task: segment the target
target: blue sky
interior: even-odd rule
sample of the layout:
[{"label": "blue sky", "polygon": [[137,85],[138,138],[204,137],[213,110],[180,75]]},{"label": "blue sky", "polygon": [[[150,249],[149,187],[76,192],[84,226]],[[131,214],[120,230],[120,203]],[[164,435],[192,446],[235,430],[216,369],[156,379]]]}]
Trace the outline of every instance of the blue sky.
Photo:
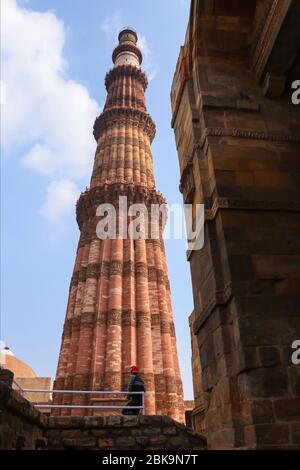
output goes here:
[{"label": "blue sky", "polygon": [[[93,122],[105,101],[104,75],[112,67],[111,54],[117,40],[117,32],[121,27],[130,25],[138,32],[144,56],[143,68],[151,79],[146,94],[148,110],[157,125],[157,134],[152,146],[157,188],[162,191],[170,204],[182,201],[178,190],[179,178],[178,162],[173,131],[171,125],[170,89],[180,47],[183,43],[189,14],[189,0],[183,0],[32,0],[26,1],[2,0],[1,4],[2,16],[2,81],[5,85],[5,104],[1,104],[1,235],[2,239],[1,316],[1,337],[17,356],[28,362],[39,375],[54,376],[57,361],[70,281],[79,234],[75,218],[75,201],[80,191],[88,185],[96,145],[92,136]],[[166,248],[181,369],[186,399],[192,399],[190,336],[188,325],[188,316],[193,308],[189,267],[185,257],[185,243],[181,240],[166,241]]]}]

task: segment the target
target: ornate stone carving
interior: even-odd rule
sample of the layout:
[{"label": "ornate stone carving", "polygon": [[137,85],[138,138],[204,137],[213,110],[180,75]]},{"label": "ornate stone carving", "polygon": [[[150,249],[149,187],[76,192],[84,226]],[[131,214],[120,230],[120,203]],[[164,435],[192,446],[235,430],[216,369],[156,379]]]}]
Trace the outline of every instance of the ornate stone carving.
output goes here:
[{"label": "ornate stone carving", "polygon": [[82,312],[81,317],[81,325],[88,325],[92,327],[94,326],[95,318],[95,311],[90,311],[92,312],[86,311],[88,312]]},{"label": "ornate stone carving", "polygon": [[107,278],[109,277],[110,269],[110,262],[106,261],[102,261],[101,265],[101,269],[100,273],[102,277]]},{"label": "ornate stone carving", "polygon": [[77,315],[75,316],[70,319],[71,321],[72,328],[72,332],[78,330],[76,331],[80,330],[81,319],[81,315]]},{"label": "ornate stone carving", "polygon": [[107,325],[116,325],[121,326],[121,317],[122,315],[121,310],[112,309],[107,312]]},{"label": "ornate stone carving", "polygon": [[170,334],[170,324],[169,320],[161,320],[160,323],[161,333],[166,334]]},{"label": "ornate stone carving", "polygon": [[86,266],[82,266],[79,271],[78,281],[81,282],[85,282],[86,278],[86,270],[87,270]]},{"label": "ornate stone carving", "polygon": [[97,263],[92,263],[88,264],[86,272],[86,278],[92,278],[96,279],[100,276],[99,275],[101,268],[101,263],[99,263],[95,262]]},{"label": "ornate stone carving", "polygon": [[161,315],[152,313],[151,316],[151,325],[154,326],[160,326],[160,316]]},{"label": "ornate stone carving", "polygon": [[123,267],[123,262],[115,260],[114,260],[110,262],[110,275],[122,275]]},{"label": "ornate stone carving", "polygon": [[123,276],[134,276],[135,272],[135,269],[134,262],[130,260],[123,262]]},{"label": "ornate stone carving", "polygon": [[135,274],[137,278],[139,276],[148,278],[148,271],[147,264],[143,262],[136,262],[135,265]]},{"label": "ornate stone carving", "polygon": [[132,108],[121,108],[112,108],[102,113],[96,120],[94,125],[94,129],[93,133],[97,142],[99,138],[101,133],[101,132],[106,130],[111,124],[118,122],[123,125],[128,124],[135,125],[145,131],[149,137],[151,142],[154,138],[156,130],[155,124],[149,114],[145,112]]},{"label": "ornate stone carving", "polygon": [[250,130],[233,128],[213,127],[205,128],[200,141],[200,147],[203,147],[206,138],[210,136],[217,137],[229,137],[249,139],[260,140],[264,140],[276,142],[283,142],[300,143],[300,135],[285,134],[280,132],[276,133],[275,132],[271,133],[262,131],[254,131]]},{"label": "ornate stone carving", "polygon": [[136,323],[138,327],[144,325],[151,325],[151,317],[150,312],[137,311],[136,314]]},{"label": "ornate stone carving", "polygon": [[123,310],[122,313],[122,326],[130,326],[135,327],[136,325],[136,314],[134,310],[132,309],[128,310]]},{"label": "ornate stone carving", "polygon": [[157,270],[155,266],[148,266],[148,279],[150,282],[158,280],[157,279]]},{"label": "ornate stone carving", "polygon": [[[161,205],[167,203],[160,192],[142,185],[136,185],[123,181],[118,182],[108,182],[87,190],[81,194],[76,206],[77,223],[82,231],[84,224],[91,220],[95,219],[97,207],[103,203],[109,202],[113,204],[118,208],[119,200],[119,196],[127,196],[129,205],[131,201],[135,203],[142,203],[151,209],[151,204],[156,204]],[[88,242],[88,238],[86,234],[81,236],[80,244],[83,245]]]},{"label": "ornate stone carving", "polygon": [[210,221],[214,220],[219,210],[223,209],[240,210],[249,210],[272,211],[279,211],[296,212],[300,212],[300,203],[295,202],[275,201],[269,201],[249,200],[234,198],[215,198],[213,201],[212,207],[205,209],[205,221]]}]

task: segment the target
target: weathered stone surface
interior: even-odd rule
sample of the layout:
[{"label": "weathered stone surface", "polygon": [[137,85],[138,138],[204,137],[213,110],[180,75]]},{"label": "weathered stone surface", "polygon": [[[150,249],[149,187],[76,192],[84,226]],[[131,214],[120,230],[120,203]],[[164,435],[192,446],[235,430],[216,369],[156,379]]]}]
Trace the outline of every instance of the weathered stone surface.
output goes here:
[{"label": "weathered stone surface", "polygon": [[96,437],[105,437],[107,434],[107,430],[105,429],[92,429],[91,431],[91,435],[95,436]]},{"label": "weathered stone surface", "polygon": [[273,405],[272,401],[268,400],[264,400],[260,399],[260,400],[253,401],[251,404],[251,411],[250,415],[253,422],[256,423],[260,424],[267,423],[271,423],[275,422],[274,414],[273,409]]},{"label": "weathered stone surface", "polygon": [[104,427],[115,427],[120,426],[123,421],[123,418],[119,416],[107,416],[109,417],[104,417],[103,424]]},{"label": "weathered stone surface", "polygon": [[35,444],[36,451],[37,450],[43,450],[47,448],[48,442],[46,438],[40,437],[42,438],[37,438]]},{"label": "weathered stone surface", "polygon": [[4,382],[0,381],[0,449],[35,449],[40,446],[44,430],[47,424],[47,417],[38,412],[31,404]]},{"label": "weathered stone surface", "polygon": [[175,435],[177,434],[177,430],[176,427],[172,427],[168,426],[170,427],[163,427],[163,434],[168,435]]},{"label": "weathered stone surface", "polygon": [[157,434],[158,430],[158,428],[154,427],[150,427],[146,426],[144,430],[144,434],[147,436],[153,436]]},{"label": "weathered stone surface", "polygon": [[67,438],[63,438],[61,441],[63,447],[67,449],[76,449],[78,445],[78,443],[76,439]]},{"label": "weathered stone surface", "polygon": [[292,439],[294,444],[300,444],[300,424],[298,423],[294,424],[293,423],[291,429],[292,435]]},{"label": "weathered stone surface", "polygon": [[84,427],[89,429],[94,428],[99,428],[103,426],[106,418],[101,416],[93,417],[93,418],[89,416],[90,417],[84,417]]},{"label": "weathered stone surface", "polygon": [[[282,2],[195,0],[192,5],[185,43],[180,52],[171,90],[172,118],[180,169],[180,189],[186,202],[205,205],[204,245],[201,249],[188,252],[193,286],[194,311],[190,318],[195,400],[193,423],[196,429],[206,433],[211,448],[294,448],[297,444],[289,440],[287,423],[291,423],[297,433],[300,386],[298,366],[291,363],[291,345],[300,330],[299,252],[300,208],[299,162],[300,122],[299,106],[292,105],[290,82],[299,78],[297,70],[287,65],[283,73],[282,66],[290,56],[291,63],[300,61],[299,50],[291,54],[286,37],[298,45],[299,2],[290,2],[286,12]],[[292,403],[296,411],[292,416]]]},{"label": "weathered stone surface", "polygon": [[293,395],[298,397],[299,399],[300,395],[300,373],[299,366],[297,367],[290,367],[289,369],[291,388],[292,386]]},{"label": "weathered stone surface", "polygon": [[136,417],[132,416],[124,416],[123,419],[123,426],[126,427],[131,427],[136,426]]},{"label": "weathered stone surface", "polygon": [[84,419],[81,417],[55,417],[55,418],[51,416],[50,418],[49,416],[49,423],[48,425],[50,429],[53,428],[67,429],[78,428],[84,428]]},{"label": "weathered stone surface", "polygon": [[12,387],[14,376],[13,372],[7,369],[1,367],[0,370],[0,380],[9,386]]},{"label": "weathered stone surface", "polygon": [[272,425],[264,424],[262,425],[257,425],[255,430],[257,441],[257,446],[263,445],[276,446],[289,444],[290,438],[289,428],[288,424],[280,424]]},{"label": "weathered stone surface", "polygon": [[147,437],[141,436],[143,437],[137,437],[135,438],[136,442],[140,447],[145,448],[147,446],[148,446],[150,439],[151,438]]},{"label": "weathered stone surface", "polygon": [[127,436],[123,437],[117,437],[115,443],[116,446],[121,449],[126,449],[135,448],[136,444],[135,438],[130,436]]},{"label": "weathered stone surface", "polygon": [[283,368],[258,368],[260,369],[251,370],[246,374],[242,374],[239,378],[239,383],[243,393],[247,394],[250,398],[259,397],[263,397],[263,398],[272,396],[274,397],[285,396],[288,392],[287,388],[288,384],[288,380],[287,371]]},{"label": "weathered stone surface", "polygon": [[150,444],[151,448],[153,446],[157,447],[164,448],[165,443],[166,445],[167,440],[166,436],[160,435],[158,436],[150,437]]},{"label": "weathered stone surface", "polygon": [[279,421],[285,421],[289,422],[294,421],[299,422],[300,420],[300,402],[299,398],[286,398],[284,399],[276,400],[274,403],[274,407],[276,416]]},{"label": "weathered stone surface", "polygon": [[[62,449],[111,449],[115,450],[140,449],[155,449],[162,450],[166,447],[179,450],[198,449],[206,449],[206,439],[202,436],[192,432],[185,426],[165,416],[142,416],[120,417],[116,416],[102,417],[47,417],[35,409],[32,404],[19,395],[4,383],[0,381],[0,449],[37,449],[41,450]],[[34,415],[34,420],[30,419]]]},{"label": "weathered stone surface", "polygon": [[280,363],[280,353],[279,349],[272,347],[261,347],[263,348],[259,348],[259,355],[262,367],[266,367],[273,366],[281,364]]},{"label": "weathered stone surface", "polygon": [[111,448],[114,446],[114,440],[111,438],[102,438],[98,440],[98,445],[100,449],[104,449]]}]

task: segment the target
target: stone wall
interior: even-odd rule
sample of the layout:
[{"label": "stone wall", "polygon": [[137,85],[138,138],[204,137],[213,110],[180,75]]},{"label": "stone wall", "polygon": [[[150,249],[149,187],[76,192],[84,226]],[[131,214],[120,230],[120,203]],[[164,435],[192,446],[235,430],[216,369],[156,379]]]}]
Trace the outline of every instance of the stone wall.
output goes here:
[{"label": "stone wall", "polygon": [[34,449],[47,450],[62,449],[137,450],[203,450],[207,447],[205,438],[168,417],[162,416],[125,416],[85,417],[47,417],[34,408],[33,405],[6,384],[0,381],[0,449]]},{"label": "stone wall", "polygon": [[210,448],[274,448],[296,449],[300,444],[300,366],[292,363],[292,343],[300,337],[299,255],[300,211],[300,159],[300,108],[291,103],[291,82],[300,78],[300,56],[293,46],[299,46],[300,1],[291,1],[288,11],[281,10],[287,2],[257,2],[258,6],[268,3],[268,11],[257,10],[254,16],[255,1],[243,0],[212,1],[191,0],[191,14],[185,44],[181,49],[172,87],[173,120],[181,174],[180,187],[185,203],[205,204],[205,241],[203,249],[188,253],[192,277],[195,313],[193,328],[199,354],[194,357],[193,373],[202,375],[195,382],[201,385],[205,403],[204,418],[199,414]]},{"label": "stone wall", "polygon": [[[36,377],[32,378],[22,377],[15,376],[15,380],[21,388],[25,389],[42,390],[49,390],[49,392],[52,388],[52,382],[51,377]],[[51,393],[45,392],[28,392],[24,395],[29,401],[33,401],[40,404],[44,403],[46,404],[51,402]],[[15,390],[18,387],[14,386]]]},{"label": "stone wall", "polygon": [[128,450],[132,449],[139,450],[162,450],[166,449],[171,450],[198,450],[205,449],[205,439],[187,428],[168,417],[158,416],[109,416],[105,417],[50,417],[45,436],[48,442],[47,449],[91,449]]},{"label": "stone wall", "polygon": [[189,317],[189,323],[191,338],[191,344],[192,356],[191,360],[193,379],[194,404],[194,408],[192,412],[192,428],[196,431],[201,433],[205,431],[205,422],[204,418],[205,404],[205,394],[202,389],[202,377],[199,350],[197,342],[197,337],[194,333],[194,329],[195,315],[194,310]]},{"label": "stone wall", "polygon": [[45,441],[43,437],[43,433],[47,426],[48,418],[32,406],[31,403],[22,397],[19,392],[13,390],[7,385],[0,381],[0,449],[37,449],[45,445]]}]

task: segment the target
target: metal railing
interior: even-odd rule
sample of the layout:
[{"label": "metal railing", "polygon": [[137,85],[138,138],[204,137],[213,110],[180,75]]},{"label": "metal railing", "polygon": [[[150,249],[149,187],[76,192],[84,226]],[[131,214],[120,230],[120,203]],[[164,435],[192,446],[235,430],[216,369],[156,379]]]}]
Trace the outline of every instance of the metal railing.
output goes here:
[{"label": "metal railing", "polygon": [[13,379],[14,386],[15,384],[20,391],[23,396],[24,390],[24,389]]},{"label": "metal railing", "polygon": [[108,395],[142,395],[142,406],[106,405],[84,405],[62,404],[62,405],[43,403],[38,403],[32,402],[33,406],[37,408],[66,408],[97,409],[101,409],[105,410],[114,409],[126,409],[131,410],[135,409],[142,410],[143,415],[145,411],[145,392],[114,391],[106,391],[84,390],[86,391],[78,390],[58,390],[32,389],[22,388],[14,379],[13,382],[20,391],[23,397],[26,393],[47,393],[52,394],[56,393],[67,394],[77,394]]}]

